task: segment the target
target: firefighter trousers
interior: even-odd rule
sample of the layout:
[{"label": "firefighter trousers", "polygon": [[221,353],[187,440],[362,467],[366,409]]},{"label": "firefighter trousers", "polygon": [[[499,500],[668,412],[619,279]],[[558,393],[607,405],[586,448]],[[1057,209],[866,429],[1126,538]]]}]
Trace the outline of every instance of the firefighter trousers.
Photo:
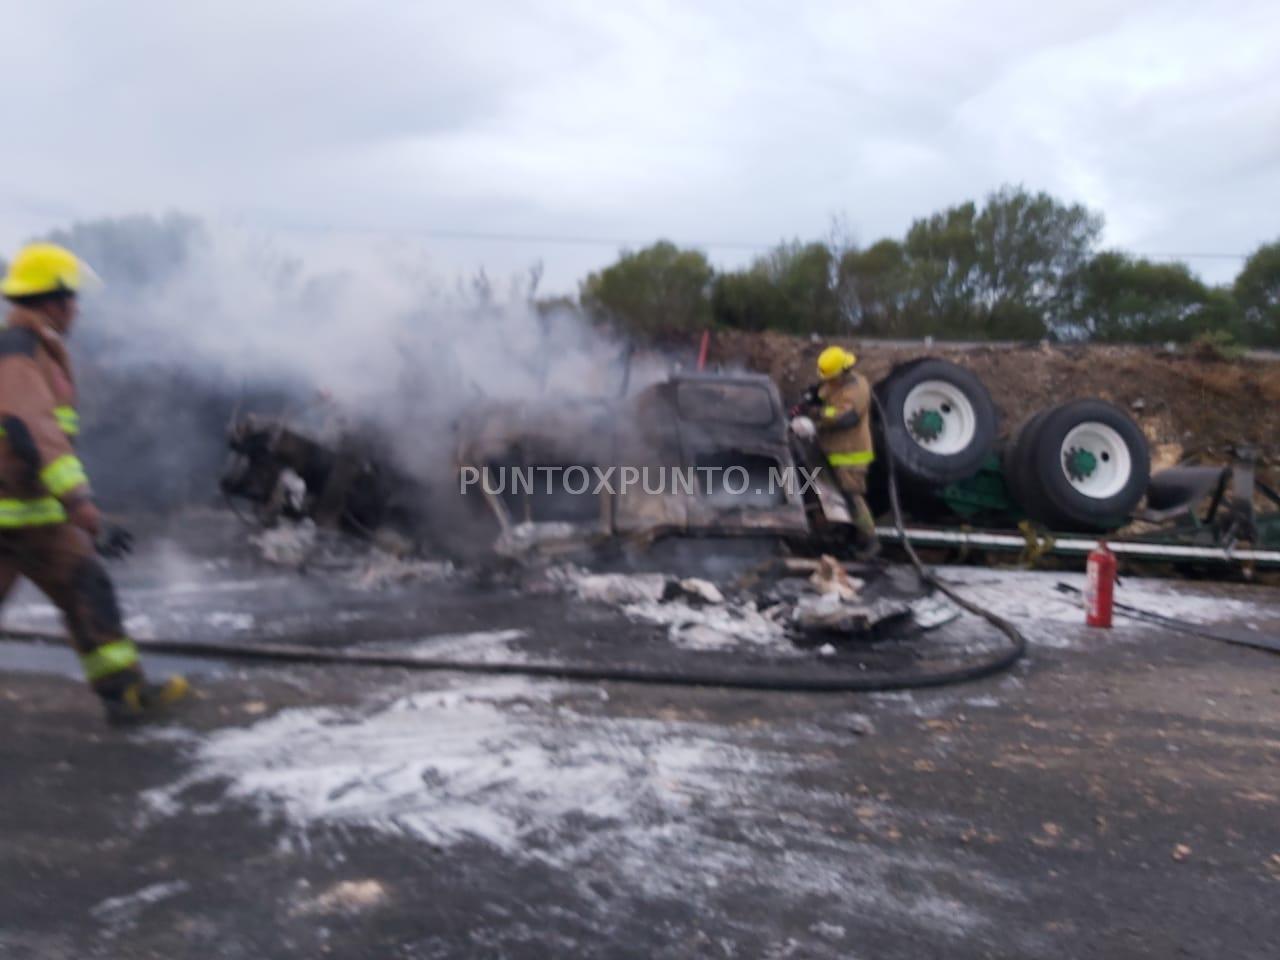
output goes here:
[{"label": "firefighter trousers", "polygon": [[136,647],[125,635],[122,617],[113,585],[86,532],[68,523],[64,523],[0,530],[0,605],[20,575],[32,581],[60,611],[90,686],[103,698],[115,698],[143,677]]},{"label": "firefighter trousers", "polygon": [[855,467],[844,466],[833,468],[836,481],[846,498],[850,506],[854,526],[860,543],[868,545],[877,541],[874,518],[865,499],[867,488],[867,468],[861,466]]}]

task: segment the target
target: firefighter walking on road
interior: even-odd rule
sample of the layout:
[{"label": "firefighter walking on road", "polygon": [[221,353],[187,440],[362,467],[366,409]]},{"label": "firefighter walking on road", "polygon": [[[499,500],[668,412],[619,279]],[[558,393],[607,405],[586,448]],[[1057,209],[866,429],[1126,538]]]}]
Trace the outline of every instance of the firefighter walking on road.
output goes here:
[{"label": "firefighter walking on road", "polygon": [[870,419],[870,387],[866,378],[854,370],[856,359],[854,353],[832,345],[821,352],[817,364],[820,381],[815,391],[815,424],[818,440],[837,482],[850,504],[859,549],[870,554],[878,548],[874,520],[866,500],[868,470],[874,458]]},{"label": "firefighter walking on road", "polygon": [[94,540],[101,532],[102,518],[92,498],[88,477],[73,447],[79,428],[74,380],[65,342],[77,316],[77,293],[92,274],[70,251],[52,244],[32,244],[18,253],[0,284],[0,293],[12,303],[5,328],[0,329],[0,604],[20,575],[30,579],[60,610],[88,681],[103,702],[109,723],[127,723],[146,719],[186,694],[187,682],[179,676],[154,684],[145,679],[135,644],[126,636],[113,584],[95,552]]}]

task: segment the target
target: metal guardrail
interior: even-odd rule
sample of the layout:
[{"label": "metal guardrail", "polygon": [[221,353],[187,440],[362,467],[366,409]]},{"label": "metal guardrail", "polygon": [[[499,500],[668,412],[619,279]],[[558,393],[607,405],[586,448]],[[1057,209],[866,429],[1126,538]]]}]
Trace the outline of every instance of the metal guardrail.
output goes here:
[{"label": "metal guardrail", "polygon": [[[1108,548],[1118,556],[1157,561],[1198,561],[1227,564],[1251,563],[1261,566],[1280,567],[1280,550],[1268,550],[1146,543],[1131,541],[1107,539]],[[915,544],[926,546],[948,546],[1020,552],[1027,548],[1027,538],[1021,535],[917,527],[905,529],[906,536]],[[1046,553],[1085,557],[1097,546],[1098,538],[1064,536],[1060,538],[1055,537]],[[902,538],[895,527],[877,527],[877,535],[886,542],[900,542]]]}]

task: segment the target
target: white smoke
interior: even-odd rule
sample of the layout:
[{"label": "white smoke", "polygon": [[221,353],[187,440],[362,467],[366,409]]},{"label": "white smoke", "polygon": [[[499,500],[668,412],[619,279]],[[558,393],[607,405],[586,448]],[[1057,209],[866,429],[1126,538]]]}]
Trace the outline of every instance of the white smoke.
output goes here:
[{"label": "white smoke", "polygon": [[[605,397],[616,395],[623,373],[623,346],[585,321],[571,303],[552,308],[536,304],[537,270],[496,284],[482,273],[469,278],[440,276],[422,255],[386,241],[355,242],[312,238],[302,250],[260,233],[173,216],[161,219],[137,218],[81,224],[55,237],[94,264],[107,286],[84,301],[77,350],[85,377],[88,424],[153,437],[155,452],[129,466],[181,469],[175,448],[202,447],[197,463],[210,463],[209,442],[221,448],[221,419],[233,395],[276,397],[295,418],[338,411],[351,422],[373,423],[407,453],[405,467],[425,467],[452,452],[449,427],[466,408],[487,399],[526,400],[569,393]],[[192,413],[212,395],[220,397],[219,412]],[[119,459],[100,447],[98,460]],[[199,487],[198,477],[180,487]]]},{"label": "white smoke", "polygon": [[[321,264],[314,265],[268,237],[234,228],[200,225],[185,236],[182,260],[152,281],[114,286],[108,271],[102,302],[109,336],[133,345],[113,358],[124,365],[163,361],[174,368],[217,373],[255,383],[295,379],[331,393],[342,403],[360,409],[387,399],[388,376],[429,375],[456,383],[471,383],[486,394],[517,398],[546,389],[607,392],[609,377],[599,375],[617,357],[618,349],[567,309],[540,312],[533,304],[537,282],[516,277],[502,289],[480,274],[466,283],[433,274],[430,263],[379,244],[369,248],[311,249]],[[94,303],[89,302],[87,322],[93,323]]]}]

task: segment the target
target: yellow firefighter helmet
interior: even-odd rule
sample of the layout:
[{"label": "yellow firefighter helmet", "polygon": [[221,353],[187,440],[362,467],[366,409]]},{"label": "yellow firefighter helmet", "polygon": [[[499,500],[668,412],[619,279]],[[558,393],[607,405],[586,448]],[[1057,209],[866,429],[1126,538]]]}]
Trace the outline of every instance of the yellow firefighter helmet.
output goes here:
[{"label": "yellow firefighter helmet", "polygon": [[817,366],[819,375],[822,379],[827,380],[834,378],[854,366],[857,359],[853,353],[838,346],[829,346],[818,357]]},{"label": "yellow firefighter helmet", "polygon": [[34,296],[53,293],[77,293],[96,275],[75,254],[63,247],[50,243],[33,243],[20,250],[9,265],[0,287],[0,293],[9,298]]}]

